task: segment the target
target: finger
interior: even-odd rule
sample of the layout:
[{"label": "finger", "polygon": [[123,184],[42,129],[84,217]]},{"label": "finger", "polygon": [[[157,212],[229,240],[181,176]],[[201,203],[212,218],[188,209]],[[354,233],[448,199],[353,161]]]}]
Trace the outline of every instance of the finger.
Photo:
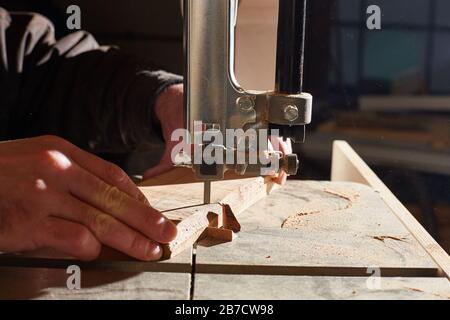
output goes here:
[{"label": "finger", "polygon": [[48,217],[43,222],[42,229],[38,233],[36,241],[43,247],[50,247],[64,253],[83,261],[88,261],[96,259],[100,253],[101,249],[101,245],[92,233],[85,227],[77,223],[54,217]]},{"label": "finger", "polygon": [[107,183],[116,187],[130,196],[144,203],[148,204],[148,200],[131,179],[121,168],[114,164],[106,161],[77,147],[72,145],[70,148],[69,155],[78,165]]},{"label": "finger", "polygon": [[280,151],[279,149],[280,141],[278,136],[269,136],[269,145],[272,149],[272,150],[276,151]]},{"label": "finger", "polygon": [[287,181],[287,176],[286,172],[282,171],[279,174],[271,179],[275,183],[280,185],[284,185]]},{"label": "finger", "polygon": [[283,152],[283,154],[293,154],[292,143],[291,139],[287,139],[286,141],[281,141],[281,150],[279,150]]},{"label": "finger", "polygon": [[160,259],[162,254],[162,249],[159,244],[154,241],[148,239],[138,232],[128,227],[113,217],[97,209],[92,207],[69,195],[60,195],[59,199],[58,208],[54,215],[82,224],[89,229],[92,234],[103,244],[122,252],[137,259],[145,261],[152,261]]},{"label": "finger", "polygon": [[293,152],[292,148],[292,144],[290,139],[288,139],[285,141],[284,142],[283,138],[275,136],[270,136],[269,139],[269,141],[273,147],[271,147],[277,151],[283,152],[282,153],[283,155],[290,154]]},{"label": "finger", "polygon": [[148,170],[144,173],[143,179],[146,180],[163,174],[173,169],[173,167],[172,165],[164,164],[160,164]]},{"label": "finger", "polygon": [[158,176],[167,172],[173,169],[174,167],[173,162],[174,164],[175,159],[172,159],[172,150],[177,144],[177,142],[171,142],[166,145],[166,148],[162,157],[160,161],[159,160],[159,164],[154,167],[149,169],[144,173],[143,178],[145,180]]},{"label": "finger", "polygon": [[117,188],[107,184],[102,180],[83,169],[75,167],[70,174],[74,176],[69,182],[69,191],[76,197],[82,201],[87,203],[105,213],[109,214],[147,237],[160,243],[167,243],[171,241],[175,238],[177,231],[176,226],[159,212],[150,206],[136,200],[131,197]]},{"label": "finger", "polygon": [[272,143],[270,139],[269,138],[268,145],[268,151],[275,151]]}]

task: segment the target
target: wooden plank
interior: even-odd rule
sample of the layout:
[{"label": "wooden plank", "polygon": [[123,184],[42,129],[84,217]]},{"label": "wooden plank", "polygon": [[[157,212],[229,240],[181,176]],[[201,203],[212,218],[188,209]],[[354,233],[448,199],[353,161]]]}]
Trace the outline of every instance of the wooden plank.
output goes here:
[{"label": "wooden plank", "polygon": [[377,193],[373,189],[360,184],[336,182],[288,181],[286,186],[270,195],[253,206],[240,216],[242,230],[235,241],[218,245],[212,244],[206,240],[199,242],[196,252],[196,271],[202,273],[260,273],[281,274],[364,275],[368,267],[375,266],[381,268],[384,275],[411,276],[436,276],[438,267],[405,227],[396,218]]},{"label": "wooden plank", "polygon": [[[149,200],[153,207],[163,212],[180,208],[203,205],[203,182],[198,182],[195,178],[192,170],[185,168],[177,168],[161,176],[141,182],[139,185],[141,190]],[[236,175],[228,171],[223,181],[212,182],[211,193],[211,203],[219,203],[228,204],[233,207],[233,211],[236,215],[243,211],[251,205],[265,196],[277,187],[270,180],[260,177],[244,178]]]},{"label": "wooden plank", "polygon": [[120,300],[137,299],[154,300],[158,299],[183,300],[189,299],[190,291],[190,273],[165,273],[161,272],[145,273],[113,272],[81,269],[81,290],[69,290],[66,283],[69,276],[63,269],[29,268],[8,268],[0,267],[0,299],[61,299],[65,300],[74,299],[109,299]]},{"label": "wooden plank", "polygon": [[[415,299],[446,300],[450,299],[450,284],[445,278],[377,278],[372,281],[368,277],[325,277],[289,276],[241,275],[207,274],[197,274],[195,278],[194,300],[295,300],[324,299],[331,300],[354,299],[363,300],[367,299],[410,300]],[[379,279],[380,288],[375,286]]]},{"label": "wooden plank", "polygon": [[331,177],[332,181],[350,181],[359,182],[370,186],[379,194],[386,204],[392,211],[395,215],[411,233],[422,247],[425,249],[440,268],[443,274],[450,280],[450,257],[406,208],[384,184],[350,146],[349,144],[343,141],[336,141],[333,145],[332,172]]}]

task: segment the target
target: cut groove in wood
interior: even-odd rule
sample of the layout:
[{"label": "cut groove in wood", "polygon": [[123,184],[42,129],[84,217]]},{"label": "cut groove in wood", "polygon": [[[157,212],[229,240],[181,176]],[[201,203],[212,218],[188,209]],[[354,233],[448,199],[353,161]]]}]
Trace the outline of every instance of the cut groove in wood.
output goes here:
[{"label": "cut groove in wood", "polygon": [[79,266],[81,270],[94,270],[130,272],[154,272],[177,273],[190,273],[192,266],[184,263],[143,262],[134,260],[122,261],[113,260],[109,261],[104,260],[100,261],[85,262],[71,259],[34,258],[27,257],[13,256],[0,256],[0,267],[33,268],[60,269],[66,269],[71,265],[75,265]]},{"label": "cut groove in wood", "polygon": [[[273,265],[254,265],[214,264],[207,264],[204,263],[196,265],[196,272],[206,274],[231,274],[254,275],[280,275],[303,276],[319,276],[350,277],[370,277],[372,274],[369,268],[365,267],[338,267],[316,266],[295,266]],[[420,268],[414,267],[396,268],[383,267],[379,270],[383,277],[438,277],[439,270],[431,268]]]}]

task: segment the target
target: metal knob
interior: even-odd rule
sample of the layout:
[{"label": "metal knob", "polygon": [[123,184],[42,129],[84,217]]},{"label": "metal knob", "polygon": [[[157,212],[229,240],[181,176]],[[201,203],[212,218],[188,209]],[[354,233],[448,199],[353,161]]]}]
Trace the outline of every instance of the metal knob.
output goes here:
[{"label": "metal knob", "polygon": [[281,162],[281,168],[289,175],[296,175],[299,168],[299,162],[298,158],[296,154],[289,154],[282,157]]}]

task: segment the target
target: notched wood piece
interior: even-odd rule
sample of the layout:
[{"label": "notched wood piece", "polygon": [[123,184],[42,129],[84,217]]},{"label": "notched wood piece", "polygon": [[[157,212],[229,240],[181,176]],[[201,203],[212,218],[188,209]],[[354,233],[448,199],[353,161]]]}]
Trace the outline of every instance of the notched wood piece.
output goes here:
[{"label": "notched wood piece", "polygon": [[[189,217],[177,222],[178,235],[171,243],[163,246],[163,259],[168,259],[173,257],[187,249],[200,239],[209,238],[223,242],[228,242],[233,241],[236,237],[235,232],[239,232],[241,227],[230,207],[227,205],[211,204],[202,206],[179,209],[174,211],[186,210],[190,210],[191,214]],[[171,215],[177,215],[177,212],[170,212]]]},{"label": "notched wood piece", "polygon": [[207,228],[211,226],[220,227],[222,223],[222,215],[223,209],[221,205],[217,204],[209,204],[209,205],[180,209],[178,210],[191,210],[191,215],[177,224],[178,233],[175,239],[170,243],[163,246],[163,259],[168,259],[175,256],[194,244],[199,238],[205,230]]},{"label": "notched wood piece", "polygon": [[[176,170],[160,177],[153,181],[149,180],[141,184],[141,189],[155,208],[159,210],[168,218],[177,224],[178,234],[175,240],[164,246],[163,259],[168,259],[175,256],[195,243],[200,236],[210,234],[214,237],[231,240],[235,237],[234,232],[239,232],[241,228],[236,216],[266,196],[275,186],[271,179],[260,177],[249,178],[238,180],[217,181],[212,184],[212,200],[217,204],[207,205],[201,205],[203,189],[203,184],[199,182],[171,185],[161,185],[161,180],[169,184],[177,182],[176,176],[193,178],[192,169],[188,172],[184,170]],[[215,228],[219,230],[211,230],[205,233],[206,228]],[[181,187],[189,192],[179,192]]]},{"label": "notched wood piece", "polygon": [[223,204],[223,224],[224,228],[231,230],[234,232],[238,232],[241,230],[241,226],[234,214],[230,206],[225,204],[224,206]]},{"label": "notched wood piece", "polygon": [[237,235],[236,233],[229,229],[221,228],[208,227],[204,232],[201,238],[202,239],[207,238],[211,240],[217,240],[221,242],[230,242],[236,239]]}]

